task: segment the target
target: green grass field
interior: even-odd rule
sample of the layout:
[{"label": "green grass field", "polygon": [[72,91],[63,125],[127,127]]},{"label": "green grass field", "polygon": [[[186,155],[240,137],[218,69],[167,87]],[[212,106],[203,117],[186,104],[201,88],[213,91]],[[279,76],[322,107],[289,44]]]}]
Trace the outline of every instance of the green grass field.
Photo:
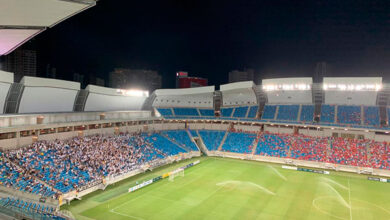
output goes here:
[{"label": "green grass field", "polygon": [[194,160],[190,160],[161,168],[152,172],[131,178],[108,188],[104,191],[96,192],[83,198],[83,200],[72,202],[70,206],[62,207],[71,211],[76,218],[82,220],[86,219],[107,220],[126,219],[131,220],[154,219],[158,220],[167,219],[268,219],[348,219],[390,219],[390,183],[367,181],[366,176],[331,172],[331,175],[316,174],[282,169],[280,165],[220,158],[201,158],[200,164],[186,170],[184,177],[177,177],[173,183],[165,179],[132,193],[127,193],[127,189],[138,181],[144,180],[161,174]]}]

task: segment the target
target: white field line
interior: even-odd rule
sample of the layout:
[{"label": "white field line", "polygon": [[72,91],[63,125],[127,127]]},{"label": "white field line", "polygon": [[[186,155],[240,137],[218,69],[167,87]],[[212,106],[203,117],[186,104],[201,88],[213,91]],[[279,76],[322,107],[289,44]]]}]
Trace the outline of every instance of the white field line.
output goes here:
[{"label": "white field line", "polygon": [[281,178],[286,181],[287,181],[287,178],[277,170],[277,169],[270,165],[266,165],[271,169]]},{"label": "white field line", "polygon": [[[140,196],[134,198],[127,201],[126,202],[119,205],[110,210],[110,211],[112,210],[114,211],[119,208],[131,202],[148,194],[152,192],[158,188],[156,188],[154,189],[149,191],[140,195]],[[189,184],[197,180],[201,177],[203,176],[200,175],[196,178],[195,178],[188,182],[180,186],[184,186]],[[172,183],[167,181],[164,184],[164,185],[168,183]],[[186,176],[188,176],[192,173],[190,173]],[[195,174],[195,172],[191,172],[194,174]]]},{"label": "white field line", "polygon": [[[154,189],[149,191],[140,195],[140,196],[133,198],[115,207],[110,210],[110,211],[114,211],[119,208],[126,205],[131,202],[134,201],[139,198],[143,197],[148,194],[157,189],[157,188]],[[165,184],[164,182],[164,185],[168,183],[167,181]]]},{"label": "white field line", "polygon": [[385,212],[389,215],[390,215],[390,211],[386,209],[381,206],[377,205],[377,204],[361,200],[357,199],[353,199],[353,200],[368,204],[369,204]]},{"label": "white field line", "polygon": [[352,212],[351,197],[351,193],[350,182],[348,178],[348,187],[349,201],[350,216],[350,220],[352,220]]},{"label": "white field line", "polygon": [[144,220],[143,218],[135,216],[129,215],[114,211],[115,210],[110,210],[111,213],[113,213],[127,217],[129,217],[133,219]]},{"label": "white field line", "polygon": [[312,204],[315,208],[316,209],[320,212],[331,217],[343,220],[347,220],[347,219],[334,215],[333,214],[328,212],[321,209],[316,205],[316,201],[322,199],[326,198],[330,198],[334,196],[322,196],[320,197],[319,197],[315,199],[313,199]]}]

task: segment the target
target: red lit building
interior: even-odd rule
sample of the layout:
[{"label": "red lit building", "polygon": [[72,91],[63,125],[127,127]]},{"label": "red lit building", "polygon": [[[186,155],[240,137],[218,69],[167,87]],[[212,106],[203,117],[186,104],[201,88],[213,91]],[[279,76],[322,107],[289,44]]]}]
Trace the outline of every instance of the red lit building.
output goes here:
[{"label": "red lit building", "polygon": [[190,77],[188,76],[188,72],[183,72],[181,71],[176,73],[176,88],[190,88],[206,86],[208,85],[208,80],[204,78],[196,77]]}]

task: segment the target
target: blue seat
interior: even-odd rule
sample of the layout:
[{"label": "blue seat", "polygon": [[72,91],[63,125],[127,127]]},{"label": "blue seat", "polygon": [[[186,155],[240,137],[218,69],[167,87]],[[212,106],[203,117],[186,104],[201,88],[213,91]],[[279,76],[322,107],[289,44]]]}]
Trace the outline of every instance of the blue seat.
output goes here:
[{"label": "blue seat", "polygon": [[288,121],[296,121],[298,116],[299,109],[299,105],[279,105],[277,117],[277,120]]},{"label": "blue seat", "polygon": [[275,117],[276,109],[276,105],[265,105],[262,116],[262,119],[274,119]]},{"label": "blue seat", "polygon": [[300,121],[305,123],[309,123],[313,122],[314,117],[314,113],[315,109],[313,105],[302,105],[301,108]]},{"label": "blue seat", "polygon": [[217,150],[222,141],[224,136],[226,132],[225,131],[211,130],[200,130],[198,131],[204,143],[208,150],[212,151]]},{"label": "blue seat", "polygon": [[238,153],[251,153],[252,151],[252,147],[251,149],[252,144],[256,138],[256,134],[244,133],[229,132],[224,143],[222,147],[222,151]]},{"label": "blue seat", "polygon": [[248,110],[248,106],[244,106],[240,107],[236,107],[233,114],[233,117],[238,118],[242,118],[246,117],[247,112]]},{"label": "blue seat", "polygon": [[248,115],[247,118],[255,118],[257,115],[258,110],[258,106],[251,106],[249,109]]},{"label": "blue seat", "polygon": [[335,106],[333,105],[322,105],[321,108],[321,115],[320,119],[321,123],[335,123]]},{"label": "blue seat", "polygon": [[233,109],[234,108],[221,108],[221,116],[224,117],[232,117]]}]

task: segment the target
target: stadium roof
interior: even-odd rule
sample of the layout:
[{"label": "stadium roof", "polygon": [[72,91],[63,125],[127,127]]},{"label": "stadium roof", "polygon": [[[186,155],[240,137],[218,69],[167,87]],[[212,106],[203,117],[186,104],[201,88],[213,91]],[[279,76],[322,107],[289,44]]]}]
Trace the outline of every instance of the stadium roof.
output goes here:
[{"label": "stadium roof", "polygon": [[96,0],[0,0],[0,55],[6,55],[14,50],[22,44],[46,29],[52,27],[60,22],[93,6],[96,4]]}]

